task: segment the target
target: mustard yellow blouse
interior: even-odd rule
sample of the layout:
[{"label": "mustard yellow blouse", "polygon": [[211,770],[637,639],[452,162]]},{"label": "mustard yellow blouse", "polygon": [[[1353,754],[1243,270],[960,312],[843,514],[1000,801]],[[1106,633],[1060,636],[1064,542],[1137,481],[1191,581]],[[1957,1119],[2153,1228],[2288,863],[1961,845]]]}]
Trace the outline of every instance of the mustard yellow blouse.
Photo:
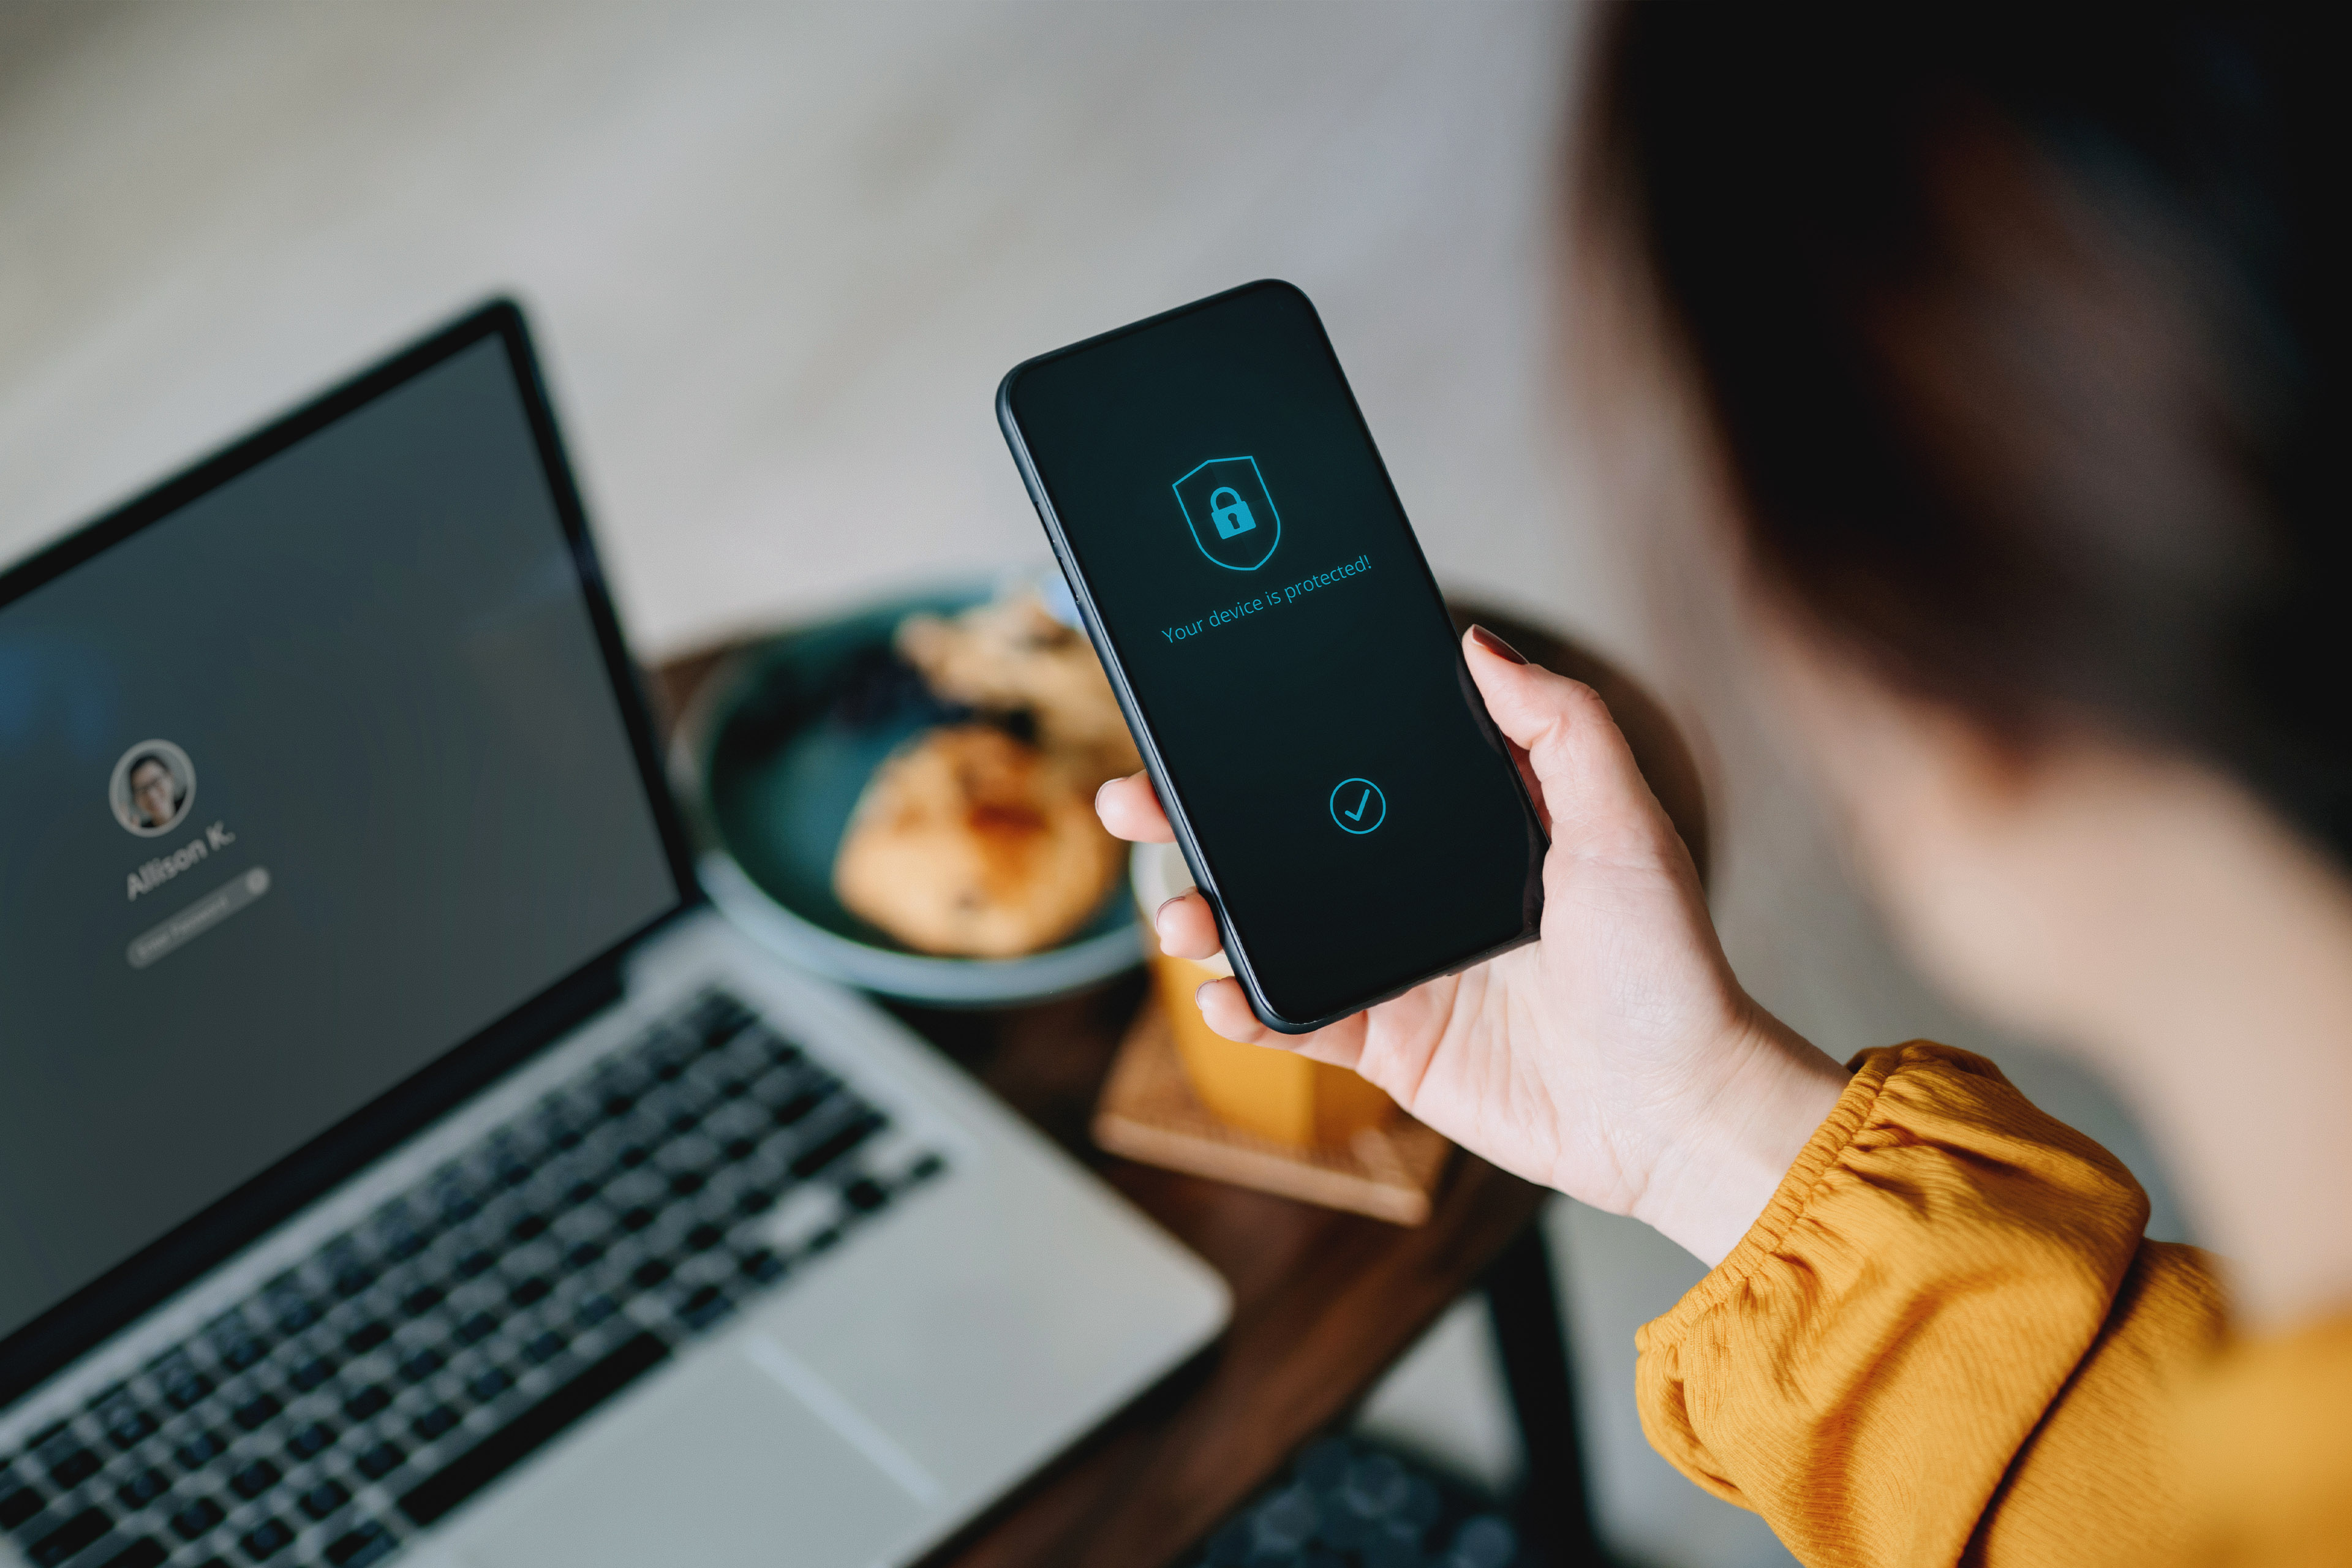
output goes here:
[{"label": "mustard yellow blouse", "polygon": [[1858,1058],[1853,1081],[1740,1246],[1667,1314],[1640,1330],[1638,1383],[1644,1429],[1658,1450],[1706,1489],[1759,1512],[1801,1561],[1811,1565],[2179,1565],[2352,1563],[2352,1318],[2334,1320],[2287,1338],[2232,1340],[2212,1261],[2197,1248],[2144,1240],[2147,1199],[2125,1168],[2101,1147],[2036,1110],[1984,1058],[1917,1042]]}]

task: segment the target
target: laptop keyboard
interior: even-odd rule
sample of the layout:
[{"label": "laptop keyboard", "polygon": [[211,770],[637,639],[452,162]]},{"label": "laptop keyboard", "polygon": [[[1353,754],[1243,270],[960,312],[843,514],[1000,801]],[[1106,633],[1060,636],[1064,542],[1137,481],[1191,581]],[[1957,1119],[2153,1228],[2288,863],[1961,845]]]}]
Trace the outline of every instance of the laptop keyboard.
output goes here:
[{"label": "laptop keyboard", "polygon": [[789,1280],[945,1163],[728,994],[707,991],[574,1082],[548,1095],[128,1379],[0,1458],[0,1526],[37,1568],[231,1568],[252,1563],[367,1568],[747,1301]]}]

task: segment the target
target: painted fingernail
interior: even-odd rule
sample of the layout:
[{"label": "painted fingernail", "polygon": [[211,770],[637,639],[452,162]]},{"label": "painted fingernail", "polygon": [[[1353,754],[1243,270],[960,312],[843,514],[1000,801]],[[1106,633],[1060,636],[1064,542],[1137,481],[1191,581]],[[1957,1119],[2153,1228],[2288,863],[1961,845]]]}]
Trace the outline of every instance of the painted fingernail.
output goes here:
[{"label": "painted fingernail", "polygon": [[1470,637],[1486,650],[1515,664],[1527,665],[1529,661],[1496,634],[1480,625],[1473,624],[1468,630]]}]

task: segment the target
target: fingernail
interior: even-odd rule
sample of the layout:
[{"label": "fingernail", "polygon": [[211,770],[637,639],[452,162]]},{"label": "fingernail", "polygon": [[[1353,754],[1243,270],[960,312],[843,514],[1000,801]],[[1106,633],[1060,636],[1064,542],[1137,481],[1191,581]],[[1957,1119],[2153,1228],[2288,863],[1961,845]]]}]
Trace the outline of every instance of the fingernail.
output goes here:
[{"label": "fingernail", "polygon": [[1164,937],[1164,918],[1170,909],[1182,900],[1186,894],[1179,894],[1163,901],[1155,911],[1153,918],[1154,930]]},{"label": "fingernail", "polygon": [[1473,624],[1468,630],[1470,637],[1486,650],[1515,664],[1526,665],[1530,662],[1500,637],[1480,625]]}]

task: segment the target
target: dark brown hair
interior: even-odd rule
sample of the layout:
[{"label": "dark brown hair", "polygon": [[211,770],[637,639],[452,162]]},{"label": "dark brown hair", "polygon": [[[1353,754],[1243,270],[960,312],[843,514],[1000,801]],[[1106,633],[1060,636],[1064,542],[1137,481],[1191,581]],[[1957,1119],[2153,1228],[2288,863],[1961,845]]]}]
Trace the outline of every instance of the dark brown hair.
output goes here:
[{"label": "dark brown hair", "polygon": [[2352,284],[2338,231],[2341,89],[2326,78],[2340,52],[2295,14],[2171,5],[2105,9],[1622,4],[1598,37],[1584,206],[1621,233],[1701,385],[1760,566],[1790,604],[1899,688],[1958,709],[2014,746],[2080,723],[2220,762],[2338,850],[2352,848],[2352,671],[2341,650],[2352,542],[2336,461],[2347,430],[2335,293]]}]

